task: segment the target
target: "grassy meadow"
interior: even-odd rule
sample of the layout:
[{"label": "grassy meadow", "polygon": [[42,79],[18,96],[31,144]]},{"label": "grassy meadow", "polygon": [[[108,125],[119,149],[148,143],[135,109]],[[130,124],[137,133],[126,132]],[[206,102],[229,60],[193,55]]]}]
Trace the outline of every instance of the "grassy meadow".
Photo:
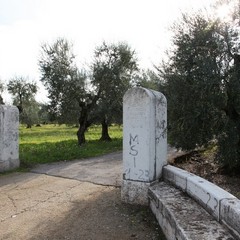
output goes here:
[{"label": "grassy meadow", "polygon": [[109,134],[113,140],[110,142],[105,142],[99,141],[101,134],[101,126],[94,126],[90,127],[86,133],[86,138],[87,142],[82,146],[78,146],[77,137],[76,133],[78,128],[64,125],[41,125],[41,127],[36,127],[34,126],[30,129],[28,129],[24,126],[20,126],[19,135],[19,152],[21,164],[21,167],[31,167],[38,163],[47,163],[60,161],[64,160],[68,160],[79,159],[101,155],[112,152],[117,151],[122,149],[122,127],[118,126],[111,126],[109,129]]}]

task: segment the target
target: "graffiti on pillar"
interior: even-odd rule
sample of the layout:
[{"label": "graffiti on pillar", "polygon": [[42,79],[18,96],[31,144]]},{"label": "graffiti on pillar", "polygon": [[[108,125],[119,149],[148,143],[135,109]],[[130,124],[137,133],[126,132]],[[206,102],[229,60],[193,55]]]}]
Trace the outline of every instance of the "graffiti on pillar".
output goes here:
[{"label": "graffiti on pillar", "polygon": [[[131,169],[129,168],[125,170],[125,174],[127,175],[134,174],[137,176],[138,180],[143,181],[144,181],[149,178],[149,170],[144,170],[139,168],[139,166],[137,166],[137,159],[139,152],[139,147],[140,141],[139,143],[139,138],[138,134],[134,134],[130,133],[129,136],[129,154],[131,157],[133,161],[133,169]],[[130,171],[134,170],[133,171],[133,172]]]},{"label": "graffiti on pillar", "polygon": [[162,140],[166,139],[167,135],[167,125],[166,127],[167,123],[166,120],[162,120],[161,122],[157,122],[157,127],[158,131],[156,133],[156,142],[158,143]]},{"label": "graffiti on pillar", "polygon": [[138,154],[138,150],[139,140],[138,135],[132,135],[130,132],[130,138],[129,143],[130,149],[129,153],[133,158],[134,164],[134,168],[136,168],[136,158]]}]

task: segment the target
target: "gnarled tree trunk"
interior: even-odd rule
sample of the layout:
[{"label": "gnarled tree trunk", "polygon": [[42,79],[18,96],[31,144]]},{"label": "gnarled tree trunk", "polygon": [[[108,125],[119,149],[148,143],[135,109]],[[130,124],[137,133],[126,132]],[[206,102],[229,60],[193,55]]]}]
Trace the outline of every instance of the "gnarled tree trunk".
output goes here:
[{"label": "gnarled tree trunk", "polygon": [[108,124],[106,118],[104,117],[101,123],[102,127],[102,134],[100,140],[101,141],[110,141],[112,140],[109,135],[108,130]]},{"label": "gnarled tree trunk", "polygon": [[78,141],[78,145],[81,145],[85,143],[86,141],[85,136],[85,132],[86,130],[84,126],[80,124],[79,128],[77,132]]},{"label": "gnarled tree trunk", "polygon": [[86,142],[85,135],[85,131],[87,130],[88,126],[87,120],[88,114],[86,109],[84,109],[84,111],[83,109],[79,118],[79,128],[77,132],[78,144],[79,146],[80,144],[80,146]]}]

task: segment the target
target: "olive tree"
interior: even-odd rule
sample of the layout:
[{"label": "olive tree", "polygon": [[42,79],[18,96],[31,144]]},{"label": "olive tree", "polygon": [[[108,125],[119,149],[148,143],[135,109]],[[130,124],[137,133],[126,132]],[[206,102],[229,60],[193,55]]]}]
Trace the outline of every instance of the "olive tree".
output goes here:
[{"label": "olive tree", "polygon": [[28,129],[29,127],[30,129],[32,125],[38,121],[38,105],[35,99],[35,95],[37,92],[37,86],[36,82],[30,81],[25,77],[19,76],[21,77],[15,77],[11,79],[7,85],[8,92],[12,94],[13,96],[13,104],[17,106],[20,112],[20,121],[23,123],[27,124]]},{"label": "olive tree", "polygon": [[183,15],[182,21],[174,25],[173,47],[169,52],[169,60],[161,64],[159,70],[164,92],[168,98],[170,137],[171,142],[176,146],[186,149],[193,149],[197,147],[207,145],[212,139],[217,140],[218,148],[218,159],[229,169],[240,168],[240,79],[240,65],[239,42],[235,40],[239,38],[239,32],[235,24],[236,16],[234,21],[225,24],[218,19],[205,17],[207,16],[200,13],[196,15]]},{"label": "olive tree", "polygon": [[95,49],[94,56],[94,60],[92,66],[92,79],[91,83],[94,87],[98,91],[99,95],[96,112],[98,116],[98,119],[102,126],[102,133],[101,140],[107,141],[111,140],[111,139],[108,133],[108,125],[112,122],[118,119],[122,119],[122,99],[125,92],[131,87],[133,83],[134,75],[138,69],[136,55],[134,50],[126,43],[109,44],[104,42],[100,46]]},{"label": "olive tree", "polygon": [[48,91],[48,97],[50,100],[50,113],[60,123],[79,123],[79,128],[77,132],[78,142],[79,145],[85,143],[85,132],[92,123],[92,121],[89,117],[92,110],[95,105],[98,98],[98,93],[89,87],[88,75],[83,71],[81,71],[76,67],[75,56],[73,53],[72,46],[66,39],[61,38],[56,40],[53,44],[43,44],[41,48],[41,56],[39,62],[40,69],[42,74],[41,80]]}]

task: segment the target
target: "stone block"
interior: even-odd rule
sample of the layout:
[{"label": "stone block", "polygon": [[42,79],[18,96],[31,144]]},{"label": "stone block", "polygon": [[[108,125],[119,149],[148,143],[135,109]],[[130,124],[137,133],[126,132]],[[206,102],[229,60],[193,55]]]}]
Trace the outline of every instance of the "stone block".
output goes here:
[{"label": "stone block", "polygon": [[121,200],[126,203],[133,204],[148,205],[148,188],[150,187],[150,183],[142,182],[127,180],[123,180],[121,191]]},{"label": "stone block", "polygon": [[220,221],[222,222],[230,228],[233,233],[236,237],[236,238],[240,239],[240,200],[238,199],[223,199],[220,203]]},{"label": "stone block", "polygon": [[151,182],[161,177],[162,168],[167,162],[167,121],[166,114],[167,110],[165,97],[161,93],[143,88],[133,88],[128,90],[124,96],[123,103],[123,154],[124,176],[124,180],[132,180],[144,182]]},{"label": "stone block", "polygon": [[224,199],[235,199],[235,196],[234,196],[221,188],[210,182],[202,178],[195,175],[187,178],[187,193],[191,196],[205,208],[218,220],[220,219],[220,202]]},{"label": "stone block", "polygon": [[171,183],[178,188],[179,188],[184,191],[188,190],[187,189],[187,178],[193,176],[195,176],[194,175],[182,169],[169,165],[168,165],[163,168],[163,177],[164,181],[167,181]]},{"label": "stone block", "polygon": [[[123,100],[123,175],[122,200],[130,203],[147,203],[147,186],[154,182],[162,176],[162,167],[167,164],[167,104],[165,96],[159,92],[143,88],[132,88],[125,93]],[[133,198],[139,199],[139,202],[133,199]],[[143,194],[139,193],[142,191]]]},{"label": "stone block", "polygon": [[10,106],[0,105],[0,172],[2,172],[10,170],[19,167],[20,162],[19,161],[19,147],[18,138],[19,116],[19,112],[17,108],[18,107]]},{"label": "stone block", "polygon": [[227,240],[233,240],[235,239],[228,230],[227,228],[215,220],[213,218],[210,214],[195,201],[186,194],[170,185],[164,182],[161,182],[155,185],[154,185],[149,188],[149,196],[150,206],[159,223],[163,232],[168,240],[212,240],[216,239]]}]

